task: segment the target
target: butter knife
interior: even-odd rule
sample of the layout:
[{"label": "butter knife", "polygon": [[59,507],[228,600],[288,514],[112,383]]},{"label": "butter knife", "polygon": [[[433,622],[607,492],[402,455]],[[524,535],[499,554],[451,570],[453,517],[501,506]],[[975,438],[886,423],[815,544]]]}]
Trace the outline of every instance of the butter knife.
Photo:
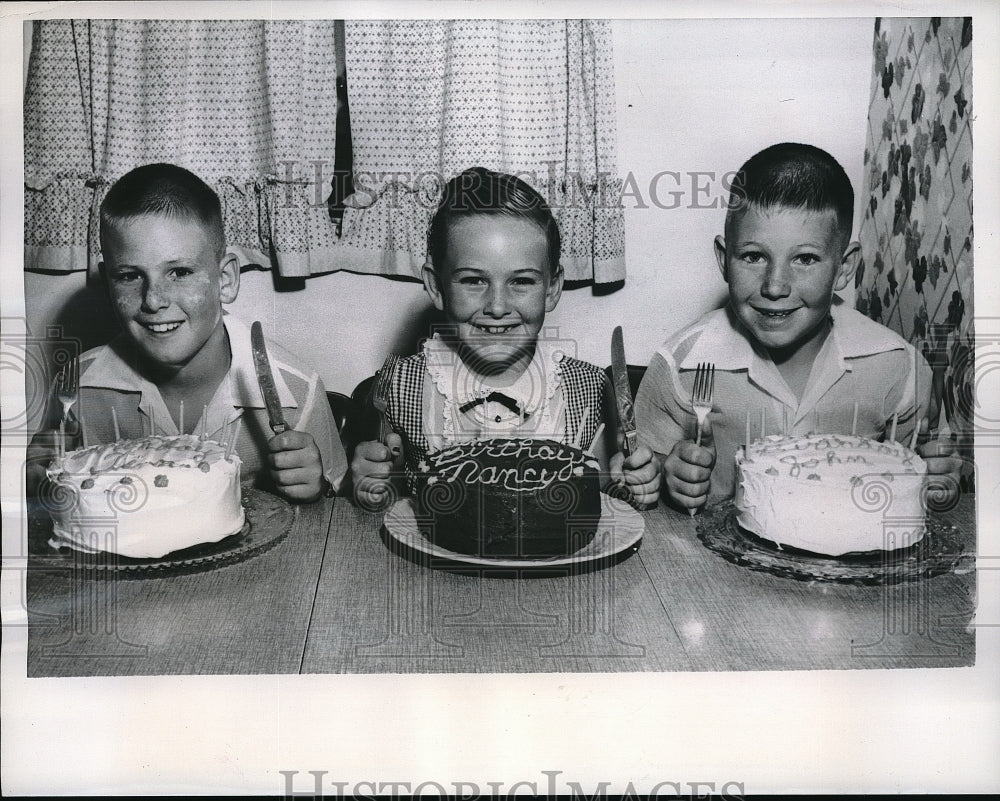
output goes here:
[{"label": "butter knife", "polygon": [[[618,325],[612,333],[612,380],[619,421],[619,429],[623,436],[622,450],[626,459],[635,451],[637,443],[637,434],[632,393],[628,378],[627,364],[625,359],[622,328]],[[634,497],[630,487],[622,481],[608,489],[611,496],[625,500],[638,510],[643,511],[655,508],[656,504],[639,503]]]},{"label": "butter knife", "polygon": [[616,326],[612,335],[612,375],[614,392],[618,413],[619,429],[623,436],[623,452],[626,458],[635,450],[637,435],[632,394],[629,382],[624,349],[622,326]]},{"label": "butter knife", "polygon": [[251,328],[251,341],[253,357],[258,381],[268,414],[270,426],[275,434],[280,434],[288,429],[283,417],[282,408],[270,366],[261,323],[255,320]]}]

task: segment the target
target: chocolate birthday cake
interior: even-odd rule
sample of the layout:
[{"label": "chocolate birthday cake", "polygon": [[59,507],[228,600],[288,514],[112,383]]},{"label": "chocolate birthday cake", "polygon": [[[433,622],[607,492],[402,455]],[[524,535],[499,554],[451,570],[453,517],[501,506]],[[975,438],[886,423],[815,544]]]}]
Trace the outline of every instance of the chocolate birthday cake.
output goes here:
[{"label": "chocolate birthday cake", "polygon": [[600,486],[597,460],[583,451],[551,440],[529,439],[492,439],[453,446],[428,455],[418,466],[416,495],[419,521],[425,536],[442,548],[465,554],[491,557],[532,558],[570,555],[587,545],[594,537],[601,514]]}]

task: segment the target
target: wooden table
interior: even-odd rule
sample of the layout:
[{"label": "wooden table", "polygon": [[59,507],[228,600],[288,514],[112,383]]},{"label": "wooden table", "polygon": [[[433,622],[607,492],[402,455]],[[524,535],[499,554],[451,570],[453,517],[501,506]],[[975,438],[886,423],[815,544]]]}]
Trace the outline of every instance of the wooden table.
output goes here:
[{"label": "wooden table", "polygon": [[[482,578],[429,569],[394,554],[379,535],[381,517],[360,511],[341,498],[301,508],[289,537],[270,551],[237,564],[202,573],[136,580],[84,578],[69,571],[28,570],[29,676],[290,673],[671,671],[943,667],[974,664],[974,570],[888,586],[856,586],[782,578],[731,564],[701,544],[691,517],[663,507],[645,514],[645,533],[638,553],[608,569],[578,575],[532,579]],[[974,542],[975,502],[966,496],[948,516]]]}]

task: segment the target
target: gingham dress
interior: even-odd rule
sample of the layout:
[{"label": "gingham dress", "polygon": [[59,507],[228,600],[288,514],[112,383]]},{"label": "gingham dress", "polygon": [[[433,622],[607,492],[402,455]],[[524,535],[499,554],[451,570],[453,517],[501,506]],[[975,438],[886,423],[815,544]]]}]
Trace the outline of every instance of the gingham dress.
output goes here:
[{"label": "gingham dress", "polygon": [[[421,353],[397,361],[391,380],[387,415],[392,428],[403,440],[407,484],[410,491],[415,491],[414,478],[418,463],[428,455],[429,446],[423,430],[424,411],[423,407],[424,383],[427,374],[425,353]],[[601,422],[600,415],[591,414],[585,422],[582,436],[577,436],[586,408],[603,410],[608,378],[601,369],[587,362],[563,355],[558,365],[561,376],[560,388],[565,405],[565,422],[563,442],[590,442],[595,436]]]}]

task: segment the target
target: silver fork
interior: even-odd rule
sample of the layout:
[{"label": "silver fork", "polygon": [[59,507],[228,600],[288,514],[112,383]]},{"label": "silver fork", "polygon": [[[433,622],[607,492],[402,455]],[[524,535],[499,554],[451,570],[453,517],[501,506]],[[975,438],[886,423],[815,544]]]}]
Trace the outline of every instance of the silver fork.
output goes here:
[{"label": "silver fork", "polygon": [[391,381],[391,377],[399,360],[398,356],[390,353],[377,376],[372,398],[373,407],[380,413],[380,428],[379,441],[385,445],[387,438],[391,430],[387,412]]},{"label": "silver fork", "polygon": [[61,423],[65,426],[69,419],[69,414],[72,408],[78,401],[78,385],[77,362],[73,360],[62,367],[56,375],[53,384],[54,393],[62,406]]},{"label": "silver fork", "polygon": [[697,418],[698,425],[697,429],[696,444],[700,446],[703,427],[709,413],[712,409],[714,390],[714,380],[715,368],[714,363],[699,363],[696,370],[691,402]]},{"label": "silver fork", "polygon": [[[708,415],[712,408],[714,389],[714,378],[715,368],[714,363],[699,363],[696,369],[694,385],[693,385],[691,402],[697,418],[697,424],[696,445],[701,445],[703,427]],[[690,516],[695,517],[696,509],[690,507],[689,512]]]},{"label": "silver fork", "polygon": [[66,450],[66,429],[72,407],[78,402],[78,386],[77,363],[73,360],[62,367],[53,379],[52,388],[53,393],[62,406],[62,412],[59,424],[59,437],[57,448],[60,454],[64,454]]}]

